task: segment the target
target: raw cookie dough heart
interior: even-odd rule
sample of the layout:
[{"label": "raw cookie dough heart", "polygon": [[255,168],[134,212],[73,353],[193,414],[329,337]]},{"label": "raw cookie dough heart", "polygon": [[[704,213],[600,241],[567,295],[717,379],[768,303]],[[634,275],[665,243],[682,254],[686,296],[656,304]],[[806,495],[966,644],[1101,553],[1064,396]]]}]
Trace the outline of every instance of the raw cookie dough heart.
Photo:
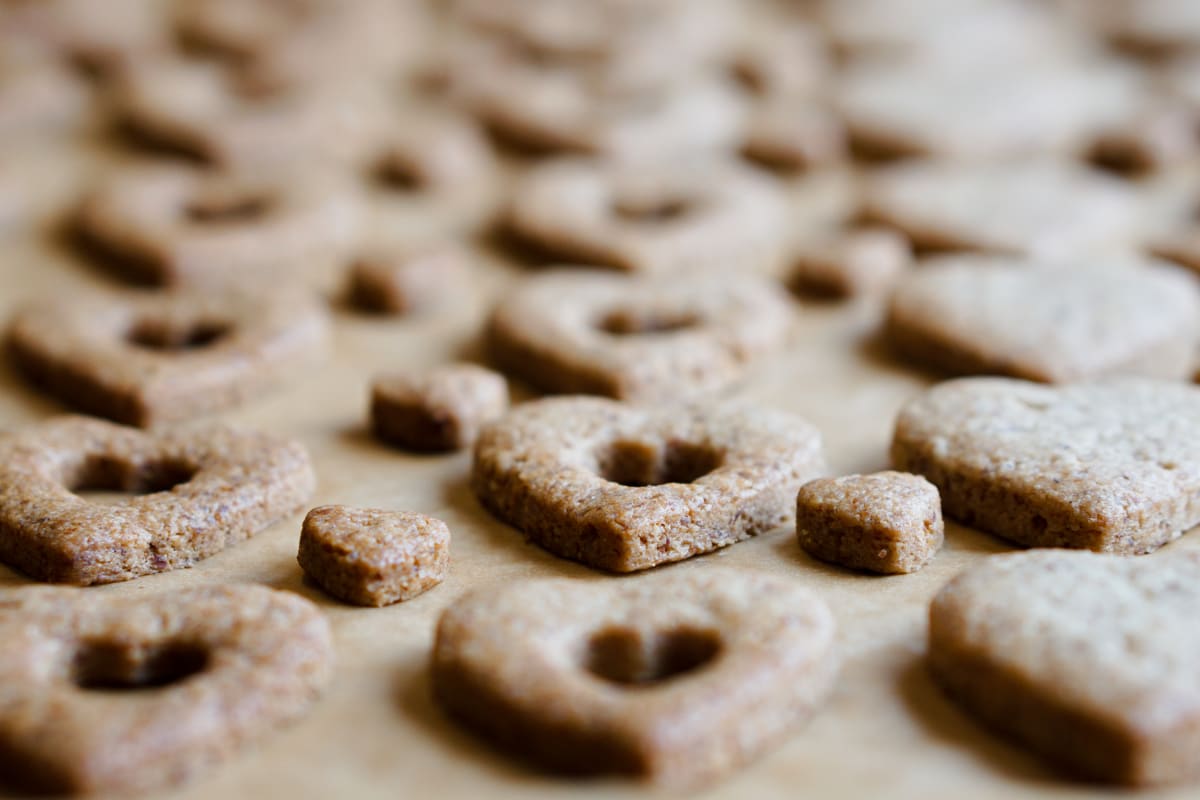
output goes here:
[{"label": "raw cookie dough heart", "polygon": [[1185,378],[1191,375],[1200,315],[1200,294],[1192,278],[1177,268],[1137,262],[1102,264],[1082,261],[1078,267],[1031,261],[966,256],[946,259],[911,273],[892,294],[886,326],[887,343],[909,359],[951,374],[996,374],[1054,383],[1121,373],[1166,378]]},{"label": "raw cookie dough heart", "polygon": [[565,580],[510,583],[498,591],[475,592],[450,607],[439,621],[432,666],[435,697],[454,717],[508,750],[559,772],[632,775],[677,787],[696,787],[755,759],[806,721],[828,696],[838,671],[832,614],[821,599],[804,587],[755,573],[718,569],[599,584]]},{"label": "raw cookie dough heart", "polygon": [[982,721],[1045,757],[1091,780],[1134,785],[1172,782],[1200,775],[1200,639],[1200,552],[1173,552],[1149,559],[1134,560],[1105,555],[1056,551],[997,556],[955,578],[936,596],[930,609],[929,666],[936,680],[953,699]]},{"label": "raw cookie dough heart", "polygon": [[1163,546],[1200,521],[1200,387],[1140,378],[1052,387],[1011,379],[973,378],[942,383],[905,405],[897,419],[891,453],[895,468],[924,475],[940,489],[944,513],[971,526],[1032,547],[1065,547],[1126,554],[1143,554]]},{"label": "raw cookie dough heart", "polygon": [[0,767],[6,786],[53,794],[103,792],[118,797],[175,784],[197,775],[278,727],[304,715],[332,676],[333,647],[330,627],[315,606],[296,595],[252,586],[211,586],[133,597],[59,588],[23,588],[0,593]]}]

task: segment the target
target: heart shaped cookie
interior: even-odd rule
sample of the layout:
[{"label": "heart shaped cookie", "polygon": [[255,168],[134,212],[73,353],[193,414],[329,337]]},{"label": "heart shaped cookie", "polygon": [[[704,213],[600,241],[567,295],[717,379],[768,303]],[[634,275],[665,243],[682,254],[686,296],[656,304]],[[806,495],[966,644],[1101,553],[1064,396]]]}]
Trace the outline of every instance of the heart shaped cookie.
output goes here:
[{"label": "heart shaped cookie", "polygon": [[499,591],[475,592],[448,608],[438,625],[431,672],[436,698],[451,715],[505,749],[558,772],[630,775],[677,787],[692,787],[711,781],[764,753],[809,718],[830,692],[839,667],[834,647],[835,623],[826,603],[806,588],[758,573],[719,569],[597,584],[563,580],[509,583]]},{"label": "heart shaped cookie", "polygon": [[329,334],[328,316],[310,292],[285,287],[266,290],[88,292],[47,298],[18,310],[8,330],[7,344],[15,362],[33,383],[80,409],[125,423],[150,427],[227,409],[284,384],[288,377],[314,364],[326,350]]},{"label": "heart shaped cookie", "polygon": [[1152,552],[1200,522],[1200,388],[1186,384],[1134,378],[1052,387],[1011,379],[973,378],[941,383],[903,407],[896,423],[891,454],[896,469],[922,474],[939,488],[945,514],[966,524],[1028,546],[1073,548],[1127,554]]},{"label": "heart shaped cookie", "polygon": [[105,792],[121,796],[179,783],[226,759],[280,725],[303,716],[332,676],[333,646],[329,625],[313,604],[297,596],[253,586],[217,586],[178,590],[152,596],[124,597],[72,589],[38,587],[0,592],[0,740],[0,774],[18,788],[46,794]]},{"label": "heart shaped cookie", "polygon": [[[86,417],[62,416],[0,436],[0,560],[38,580],[86,585],[121,581],[191,565],[253,535],[298,509],[312,495],[315,479],[307,452],[301,444],[264,434],[223,427],[198,428],[150,433]],[[76,493],[86,490],[124,491],[135,495],[115,504],[92,502]]]},{"label": "heart shaped cookie", "polygon": [[559,556],[612,572],[632,572],[710,552],[794,521],[794,495],[803,483],[825,472],[820,433],[802,418],[747,405],[667,403],[645,408],[600,398],[563,397],[525,403],[483,429],[475,446],[470,483],[481,503],[498,518],[522,530],[534,542]]},{"label": "heart shaped cookie", "polygon": [[1054,383],[1121,373],[1166,378],[1190,377],[1200,320],[1200,294],[1193,278],[1178,269],[1148,262],[1065,264],[973,256],[946,258],[911,273],[896,289],[890,300],[886,329],[887,342],[907,359],[950,374],[996,374]]},{"label": "heart shaped cookie", "polygon": [[978,719],[1048,759],[1084,777],[1105,782],[1139,785],[1178,781],[1200,775],[1200,636],[1195,622],[1200,612],[1200,552],[1177,552],[1136,560],[1096,554],[1055,551],[997,556],[953,579],[934,599],[930,611],[928,663],[934,677],[948,695]]},{"label": "heart shaped cookie", "polygon": [[752,361],[783,346],[793,314],[787,294],[767,279],[743,275],[693,275],[686,281],[654,276],[630,276],[594,271],[560,270],[527,280],[498,304],[489,321],[487,341],[491,358],[505,371],[549,392],[604,395],[637,402],[669,400],[716,391],[739,378]]}]

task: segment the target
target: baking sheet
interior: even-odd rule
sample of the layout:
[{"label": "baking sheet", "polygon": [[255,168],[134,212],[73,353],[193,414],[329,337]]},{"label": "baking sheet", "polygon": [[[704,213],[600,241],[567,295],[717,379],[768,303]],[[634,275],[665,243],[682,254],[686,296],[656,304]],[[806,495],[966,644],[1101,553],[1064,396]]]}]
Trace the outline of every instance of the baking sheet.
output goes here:
[{"label": "baking sheet", "polygon": [[[378,445],[366,432],[366,391],[371,374],[392,368],[416,368],[478,354],[477,331],[492,301],[527,272],[494,248],[479,246],[474,290],[439,315],[411,318],[371,317],[335,308],[335,356],[284,389],[221,418],[299,438],[309,448],[319,477],[313,504],[336,503],[418,511],[445,519],[452,531],[452,570],[446,583],[411,601],[381,609],[358,609],[335,602],[303,579],[295,559],[302,512],[193,568],[85,591],[140,596],[200,584],[254,582],[298,593],[320,605],[335,630],[338,662],[334,684],[308,717],[169,796],[184,798],[430,797],[442,798],[641,797],[650,790],[620,780],[571,781],[547,777],[498,755],[444,718],[430,698],[427,660],[438,613],[463,593],[543,576],[565,576],[584,581],[628,581],[639,577],[610,577],[548,555],[484,512],[465,485],[470,455],[415,456]],[[837,616],[844,669],[831,701],[807,727],[760,761],[711,789],[706,797],[806,797],[973,798],[1084,797],[1102,792],[1067,780],[975,725],[941,696],[922,667],[926,608],[933,593],[959,570],[1008,547],[994,538],[948,523],[946,546],[931,565],[913,576],[864,576],[814,562],[799,549],[792,531],[782,529],[717,553],[661,569],[684,571],[743,567],[809,584],[827,600]],[[930,377],[893,362],[875,340],[878,303],[799,303],[790,342],[776,358],[761,362],[730,395],[804,415],[822,431],[832,471],[845,473],[885,468],[894,414],[904,401],[930,383]],[[21,302],[68,285],[106,285],[112,280],[64,245],[51,218],[29,236],[0,237],[0,318]],[[60,207],[112,164],[110,154],[67,143],[28,145],[18,158],[45,212]],[[849,176],[829,172],[791,180],[797,225],[814,224],[837,209],[848,194]],[[6,366],[0,370],[0,427],[17,427],[61,410],[58,404],[31,391]],[[23,586],[28,580],[0,566],[0,586]],[[1197,548],[1200,538],[1186,537],[1164,551]],[[1140,796],[1195,796],[1193,788]]]}]

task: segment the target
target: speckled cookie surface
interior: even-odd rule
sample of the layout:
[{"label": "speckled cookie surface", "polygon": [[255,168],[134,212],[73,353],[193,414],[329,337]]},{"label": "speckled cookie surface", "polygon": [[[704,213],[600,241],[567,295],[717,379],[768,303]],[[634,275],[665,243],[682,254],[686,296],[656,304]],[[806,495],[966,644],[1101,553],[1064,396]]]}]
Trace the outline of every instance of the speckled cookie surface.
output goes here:
[{"label": "speckled cookie surface", "polygon": [[909,573],[919,570],[934,557],[944,541],[944,528],[938,491],[930,482],[919,476],[886,470],[879,473],[815,479],[802,486],[797,496],[796,525],[798,541],[807,553],[824,561],[880,573]]},{"label": "speckled cookie surface", "polygon": [[[299,508],[311,496],[315,481],[308,455],[302,445],[263,434],[216,427],[149,433],[86,417],[62,416],[0,436],[0,560],[38,580],[82,584],[108,583],[189,566],[253,535]],[[86,489],[125,491],[137,495],[117,504],[94,503],[74,493]]]},{"label": "speckled cookie surface", "polygon": [[739,570],[717,570],[657,575],[600,584],[558,579],[513,583],[498,591],[473,593],[451,606],[440,619],[431,663],[435,697],[453,716],[513,754],[558,772],[628,775],[675,788],[698,788],[743,766],[798,729],[824,701],[838,672],[833,616],[823,601],[808,589],[779,579]]},{"label": "speckled cookie surface", "polygon": [[304,715],[332,678],[333,644],[329,625],[313,604],[295,595],[255,586],[204,586],[127,598],[76,589],[28,587],[0,592],[0,636],[6,644],[0,655],[0,771],[20,789],[55,795],[97,793],[118,797],[165,787],[196,777],[277,728]]},{"label": "speckled cookie surface", "polygon": [[632,277],[595,272],[561,271],[532,278],[500,301],[489,320],[489,354],[502,369],[545,391],[596,394],[643,402],[675,399],[723,388],[742,375],[752,362],[782,347],[793,316],[787,295],[765,279],[716,275],[693,276],[686,280],[664,277]]},{"label": "speckled cookie surface", "polygon": [[328,349],[329,320],[315,296],[303,291],[263,287],[259,290],[76,293],[44,299],[18,310],[8,329],[7,344],[10,354],[31,381],[76,408],[122,422],[146,427],[185,420],[236,406],[285,383],[293,373],[314,366]]},{"label": "speckled cookie surface", "polygon": [[365,606],[383,606],[412,598],[439,584],[445,577],[449,567],[450,531],[441,520],[419,513],[322,505],[307,514],[302,527],[297,560],[307,574],[330,594],[347,602]]},{"label": "speckled cookie surface", "polygon": [[1059,257],[1129,244],[1138,235],[1144,211],[1136,191],[1118,179],[1065,161],[1035,158],[1011,162],[965,164],[925,160],[885,168],[869,179],[864,200],[864,215],[878,223],[887,224],[906,234],[919,249],[969,251]]},{"label": "speckled cookie surface", "polygon": [[1003,378],[969,378],[942,383],[906,404],[897,419],[891,452],[895,468],[924,475],[939,488],[946,516],[1018,543],[1035,547],[1064,547],[1124,554],[1148,553],[1173,540],[1200,521],[1200,389],[1188,384],[1131,378],[1053,387]]},{"label": "speckled cookie surface", "polygon": [[791,415],[743,405],[664,404],[647,409],[600,398],[549,398],[520,405],[504,418],[485,428],[475,446],[470,485],[481,503],[493,514],[523,531],[530,539],[556,555],[612,572],[631,572],[705,553],[790,523],[794,518],[794,495],[802,483],[824,472],[820,434],[809,423]]},{"label": "speckled cookie surface", "polygon": [[1059,264],[980,257],[954,257],[923,266],[900,283],[890,298],[886,329],[889,346],[908,359],[949,374],[996,374],[1054,383],[1120,374],[1182,379],[1192,374],[1200,315],[1200,294],[1192,277],[1177,268],[1145,262],[1080,259],[1077,263]]},{"label": "speckled cookie surface", "polygon": [[936,596],[930,609],[929,664],[935,679],[956,702],[982,722],[1074,774],[1099,782],[1135,785],[1160,784],[1194,778],[1200,771],[1200,686],[1196,668],[1200,661],[1200,639],[1194,623],[1200,608],[1200,559],[1195,552],[1171,552],[1136,560],[1096,554],[1055,551],[996,556],[956,577]]}]

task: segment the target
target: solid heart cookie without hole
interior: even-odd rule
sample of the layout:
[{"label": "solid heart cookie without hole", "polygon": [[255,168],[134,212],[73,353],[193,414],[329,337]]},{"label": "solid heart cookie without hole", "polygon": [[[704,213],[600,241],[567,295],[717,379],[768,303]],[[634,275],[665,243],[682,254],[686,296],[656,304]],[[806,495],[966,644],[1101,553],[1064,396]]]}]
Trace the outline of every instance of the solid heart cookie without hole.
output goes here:
[{"label": "solid heart cookie without hole", "polygon": [[942,259],[914,272],[899,285],[890,301],[885,333],[890,346],[907,359],[950,374],[997,374],[1051,383],[1120,374],[1179,379],[1190,377],[1200,316],[1200,294],[1193,278],[1181,270],[1151,262],[1058,264],[1053,262],[972,256]]},{"label": "solid heart cookie without hole", "polygon": [[1200,390],[1193,385],[1145,379],[1126,379],[1052,387],[1012,379],[972,378],[941,383],[904,406],[897,420],[891,451],[894,468],[923,475],[939,488],[945,515],[982,530],[1031,547],[1063,547],[1126,554],[1148,554],[1200,522]]},{"label": "solid heart cookie without hole", "polygon": [[1200,632],[1194,622],[1200,613],[1200,552],[1180,552],[1136,560],[1088,553],[1053,551],[997,556],[955,578],[936,596],[930,609],[929,666],[935,679],[952,699],[985,723],[1081,777],[1112,783],[1140,785],[1174,782],[1200,775]]}]

